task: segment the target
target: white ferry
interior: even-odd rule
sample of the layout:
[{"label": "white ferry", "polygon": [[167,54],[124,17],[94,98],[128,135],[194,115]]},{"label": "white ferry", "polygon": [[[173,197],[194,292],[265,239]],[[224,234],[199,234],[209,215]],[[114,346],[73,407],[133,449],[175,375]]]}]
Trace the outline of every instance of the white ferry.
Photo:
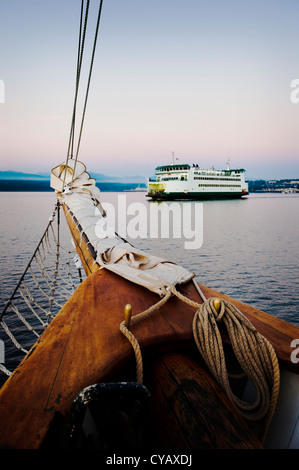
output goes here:
[{"label": "white ferry", "polygon": [[240,198],[248,194],[248,184],[245,180],[245,169],[230,169],[230,165],[228,160],[226,170],[216,170],[213,166],[210,170],[201,168],[196,164],[191,165],[187,164],[176,164],[172,163],[164,166],[160,166],[155,169],[155,173],[156,179],[148,179],[148,197],[159,200],[189,199],[194,200]]}]

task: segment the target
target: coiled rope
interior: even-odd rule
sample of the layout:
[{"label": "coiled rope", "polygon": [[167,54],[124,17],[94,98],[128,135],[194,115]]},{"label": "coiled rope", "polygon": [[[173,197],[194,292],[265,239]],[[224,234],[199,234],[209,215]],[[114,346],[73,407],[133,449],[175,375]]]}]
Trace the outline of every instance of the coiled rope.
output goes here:
[{"label": "coiled rope", "polygon": [[[213,298],[207,299],[202,295],[204,302],[200,304],[189,299],[176,290],[174,286],[169,286],[167,294],[157,303],[145,311],[132,317],[131,322],[126,320],[121,323],[120,330],[130,342],[134,350],[136,361],[137,382],[143,383],[143,373],[142,356],[139,344],[136,338],[130,330],[130,326],[146,318],[165,304],[170,297],[174,295],[184,302],[193,307],[197,308],[193,321],[193,335],[199,351],[210,371],[215,379],[224,391],[237,411],[246,419],[252,421],[259,421],[264,419],[264,423],[262,435],[262,441],[266,434],[276,407],[279,392],[280,380],[280,374],[278,360],[274,349],[268,340],[260,334],[239,309],[226,300]],[[218,326],[219,322],[223,322],[227,330],[234,353],[245,374],[255,387],[256,393],[256,399],[252,404],[242,400],[233,393],[230,385],[222,339]]]}]

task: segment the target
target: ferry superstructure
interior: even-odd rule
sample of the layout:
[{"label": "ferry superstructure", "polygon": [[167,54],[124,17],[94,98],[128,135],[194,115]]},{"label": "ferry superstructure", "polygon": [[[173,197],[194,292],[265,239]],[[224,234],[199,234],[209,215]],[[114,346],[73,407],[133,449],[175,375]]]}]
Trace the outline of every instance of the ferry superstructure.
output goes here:
[{"label": "ferry superstructure", "polygon": [[225,170],[217,170],[213,167],[209,169],[200,168],[197,164],[190,165],[188,164],[171,164],[163,166],[158,166],[155,170],[155,179],[148,179],[148,197],[159,200],[168,200],[189,199],[194,200],[239,198],[248,195],[248,184],[245,180],[245,169],[230,169],[229,163]]}]

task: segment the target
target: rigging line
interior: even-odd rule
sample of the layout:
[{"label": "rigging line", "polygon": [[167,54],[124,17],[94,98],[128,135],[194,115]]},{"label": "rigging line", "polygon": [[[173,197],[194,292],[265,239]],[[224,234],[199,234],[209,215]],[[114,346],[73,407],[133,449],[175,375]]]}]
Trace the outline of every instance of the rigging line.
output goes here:
[{"label": "rigging line", "polygon": [[96,28],[94,41],[91,61],[89,74],[87,87],[84,105],[83,113],[81,121],[80,131],[79,136],[75,161],[72,178],[71,184],[71,188],[72,186],[74,178],[76,165],[80,146],[83,126],[87,104],[88,97],[92,72],[97,42],[98,32],[100,23],[103,1],[104,0],[100,0],[99,8],[98,13]]},{"label": "rigging line", "polygon": [[[50,302],[51,298],[40,285],[40,284],[37,279],[30,265],[29,269],[31,273],[33,279],[37,287],[43,295],[45,297],[46,297],[49,302]],[[53,303],[60,308],[62,308],[62,305],[60,304],[55,300],[53,300]],[[11,301],[10,304],[11,306]]]},{"label": "rigging line", "polygon": [[12,303],[11,303],[10,307],[17,316],[21,322],[25,325],[28,330],[29,331],[33,333],[38,337],[40,336],[30,324],[21,313],[18,309],[17,306]]},{"label": "rigging line", "polygon": [[[41,261],[44,271],[45,274],[49,280],[52,280],[55,271],[55,267],[50,266],[45,257]],[[60,268],[58,274],[57,272],[57,277],[65,284],[70,288],[74,288],[74,283],[65,279],[61,274],[61,272],[64,268],[64,264],[60,264]],[[68,270],[64,269],[65,274],[70,278],[73,279],[75,275],[70,272],[71,269],[70,265]],[[68,288],[61,284],[58,285],[65,290],[69,292]],[[66,261],[65,263],[69,265],[71,261]]]},{"label": "rigging line", "polygon": [[[83,52],[83,45],[84,41],[82,41],[82,47],[81,44],[82,32],[83,16],[83,12],[84,0],[82,0],[81,5],[80,26],[79,35],[78,48],[77,65],[76,86],[76,92],[78,89],[79,85],[79,81],[81,68]],[[76,107],[76,103],[75,101],[72,120],[71,135],[71,150],[67,152],[70,153],[70,156],[72,159],[73,155],[73,151],[74,139],[75,127],[76,113],[75,111]],[[87,12],[86,10],[85,23],[86,25],[87,17]]]},{"label": "rigging line", "polygon": [[54,294],[56,293],[56,289],[57,275],[59,267],[60,244],[60,211],[58,211],[57,214],[57,235],[56,254],[56,260],[55,265],[54,278],[52,282],[51,296],[50,300],[50,304],[49,308],[50,312],[52,311]]},{"label": "rigging line", "polygon": [[10,298],[6,304],[1,314],[0,315],[0,321],[2,321],[2,319],[5,314],[7,309],[11,303],[11,302],[19,287],[32,263],[35,256],[41,244],[43,239],[47,234],[49,229],[52,225],[55,216],[57,211],[59,210],[59,201],[55,206],[53,213],[43,235],[42,236],[33,254],[24,271],[21,277]]},{"label": "rigging line", "polygon": [[[38,303],[32,295],[24,281],[23,280],[23,285],[27,294],[28,297],[31,302],[40,310],[41,310],[46,316],[48,312]],[[19,293],[21,289],[20,287],[19,291]]]},{"label": "rigging line", "polygon": [[[71,150],[71,158],[73,158],[73,148],[74,134],[76,113],[78,93],[83,55],[84,50],[87,25],[89,9],[90,0],[87,0],[85,12],[83,31],[83,37],[82,34],[83,14],[84,0],[82,0],[81,5],[80,23],[79,38],[78,46],[77,69],[76,79],[75,96],[74,101],[72,118],[70,134],[67,154],[66,165],[67,166],[70,154],[70,148]],[[62,190],[63,191],[65,185],[66,175],[66,171],[65,171],[63,183]]]},{"label": "rigging line", "polygon": [[45,323],[44,323],[42,319],[34,309],[31,304],[30,302],[32,302],[31,299],[26,297],[26,292],[25,294],[20,286],[19,292],[22,298],[30,310],[31,310],[35,317],[36,317],[43,327],[47,324]]},{"label": "rigging line", "polygon": [[17,348],[17,349],[21,350],[24,354],[27,354],[29,352],[21,346],[15,337],[11,332],[9,328],[3,320],[1,320],[0,323],[2,327],[13,343]]}]

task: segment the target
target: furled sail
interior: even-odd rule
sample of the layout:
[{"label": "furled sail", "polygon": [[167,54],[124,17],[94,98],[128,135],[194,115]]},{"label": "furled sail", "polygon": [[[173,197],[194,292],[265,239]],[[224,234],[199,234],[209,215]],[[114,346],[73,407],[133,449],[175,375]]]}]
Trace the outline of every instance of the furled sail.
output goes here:
[{"label": "furled sail", "polygon": [[96,187],[95,180],[87,173],[85,165],[81,162],[70,159],[66,164],[62,164],[52,169],[51,176],[51,186],[56,192],[58,199],[66,206],[85,234],[96,255],[95,261],[101,266],[133,282],[145,287],[161,296],[165,295],[168,286],[182,284],[192,279],[194,274],[172,262],[143,252],[116,235],[113,230],[101,230],[103,219],[106,215],[100,201],[100,190]]}]

